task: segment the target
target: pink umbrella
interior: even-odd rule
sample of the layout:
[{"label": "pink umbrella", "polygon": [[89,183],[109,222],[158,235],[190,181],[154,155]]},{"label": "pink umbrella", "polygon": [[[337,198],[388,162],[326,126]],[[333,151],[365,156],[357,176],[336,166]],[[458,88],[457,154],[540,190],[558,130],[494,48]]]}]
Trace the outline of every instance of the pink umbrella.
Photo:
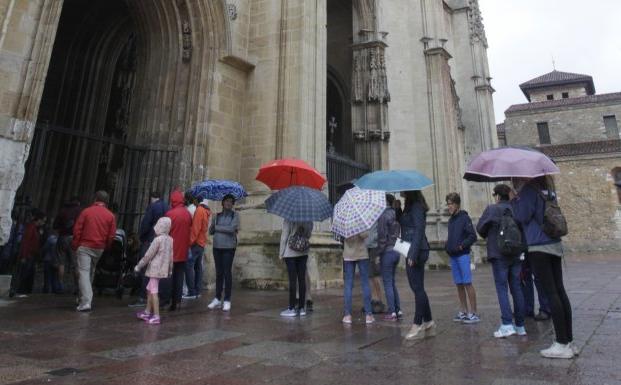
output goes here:
[{"label": "pink umbrella", "polygon": [[468,165],[464,175],[464,179],[477,182],[486,182],[506,180],[513,178],[533,178],[545,175],[559,174],[560,170],[549,157],[542,153],[532,149],[511,147],[503,147],[482,152],[471,160]]}]

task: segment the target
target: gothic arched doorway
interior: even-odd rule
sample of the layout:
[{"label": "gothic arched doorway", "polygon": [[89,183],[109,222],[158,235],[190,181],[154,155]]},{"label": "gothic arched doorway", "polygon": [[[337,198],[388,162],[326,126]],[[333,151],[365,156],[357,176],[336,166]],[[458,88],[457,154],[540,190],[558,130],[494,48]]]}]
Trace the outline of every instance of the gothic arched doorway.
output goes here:
[{"label": "gothic arched doorway", "polygon": [[203,163],[206,136],[194,134],[207,119],[206,99],[198,96],[210,87],[211,77],[219,50],[226,46],[224,5],[208,0],[88,0],[65,0],[59,22],[23,183],[18,192],[17,201],[27,201],[53,216],[62,202],[72,196],[79,196],[83,202],[91,201],[94,190],[103,189],[110,193],[112,206],[118,209],[121,226],[132,229],[146,204],[149,190],[159,190],[165,193],[175,186],[186,184],[192,177],[195,162]]}]

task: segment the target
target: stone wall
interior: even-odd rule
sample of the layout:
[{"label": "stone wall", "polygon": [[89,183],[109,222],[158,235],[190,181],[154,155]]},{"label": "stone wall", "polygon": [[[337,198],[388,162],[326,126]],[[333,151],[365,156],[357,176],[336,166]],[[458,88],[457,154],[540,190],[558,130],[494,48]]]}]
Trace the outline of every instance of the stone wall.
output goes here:
[{"label": "stone wall", "polygon": [[516,112],[506,114],[505,127],[506,140],[508,145],[518,145],[535,146],[540,144],[537,127],[537,123],[547,121],[552,145],[603,140],[607,139],[603,116],[616,115],[619,128],[621,125],[621,102],[611,103],[591,104]]},{"label": "stone wall", "polygon": [[561,208],[568,221],[569,233],[563,240],[566,247],[570,252],[604,252],[621,250],[621,204],[611,172],[615,167],[621,167],[621,153],[608,155],[567,157],[555,159],[561,171],[560,175],[555,178]]},{"label": "stone wall", "polygon": [[568,93],[568,97],[571,98],[579,97],[587,95],[586,89],[584,85],[576,85],[572,86],[563,86],[551,87],[529,91],[530,101],[533,102],[548,101],[547,96],[553,94],[554,100],[558,100],[562,99],[563,93]]},{"label": "stone wall", "polygon": [[10,213],[17,190],[23,179],[25,165],[32,137],[54,38],[63,0],[52,1],[36,0],[17,0],[15,1],[1,1],[0,6],[0,19],[2,23],[0,31],[0,147],[2,155],[0,159],[0,245],[6,241],[11,225]]}]

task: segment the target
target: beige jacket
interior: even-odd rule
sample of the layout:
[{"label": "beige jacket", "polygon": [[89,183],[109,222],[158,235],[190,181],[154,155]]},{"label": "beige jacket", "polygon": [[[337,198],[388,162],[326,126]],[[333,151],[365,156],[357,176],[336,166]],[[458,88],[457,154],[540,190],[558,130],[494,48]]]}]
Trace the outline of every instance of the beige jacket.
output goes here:
[{"label": "beige jacket", "polygon": [[365,242],[369,235],[368,231],[364,232],[345,239],[344,242],[343,259],[346,261],[355,261],[367,259],[369,258],[367,247]]},{"label": "beige jacket", "polygon": [[298,228],[302,228],[302,234],[309,239],[311,238],[313,227],[313,222],[290,222],[286,220],[283,223],[283,228],[281,233],[280,248],[279,254],[280,258],[286,258],[303,256],[308,255],[309,250],[298,252],[291,249],[288,244],[289,242],[289,238],[295,233]]},{"label": "beige jacket", "polygon": [[138,263],[135,269],[137,271],[141,270],[147,265],[145,276],[152,278],[167,278],[172,274],[173,260],[173,239],[168,235],[171,227],[171,220],[167,217],[161,217],[154,227],[156,236],[144,256]]}]

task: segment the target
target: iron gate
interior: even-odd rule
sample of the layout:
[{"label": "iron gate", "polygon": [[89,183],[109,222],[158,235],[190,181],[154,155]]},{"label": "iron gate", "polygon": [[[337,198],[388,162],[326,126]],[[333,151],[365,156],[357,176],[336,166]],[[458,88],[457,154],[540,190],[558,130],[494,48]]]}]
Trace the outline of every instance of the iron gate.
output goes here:
[{"label": "iron gate", "polygon": [[16,202],[39,208],[47,212],[49,217],[53,217],[67,198],[74,196],[79,197],[84,205],[92,199],[93,192],[97,189],[106,189],[111,195],[110,208],[118,214],[118,226],[128,231],[136,230],[139,219],[147,205],[150,191],[155,190],[165,193],[177,183],[174,168],[178,161],[178,150],[170,147],[161,148],[131,145],[114,138],[90,134],[86,132],[62,127],[39,124],[36,128],[30,151],[24,180],[17,194]]}]

